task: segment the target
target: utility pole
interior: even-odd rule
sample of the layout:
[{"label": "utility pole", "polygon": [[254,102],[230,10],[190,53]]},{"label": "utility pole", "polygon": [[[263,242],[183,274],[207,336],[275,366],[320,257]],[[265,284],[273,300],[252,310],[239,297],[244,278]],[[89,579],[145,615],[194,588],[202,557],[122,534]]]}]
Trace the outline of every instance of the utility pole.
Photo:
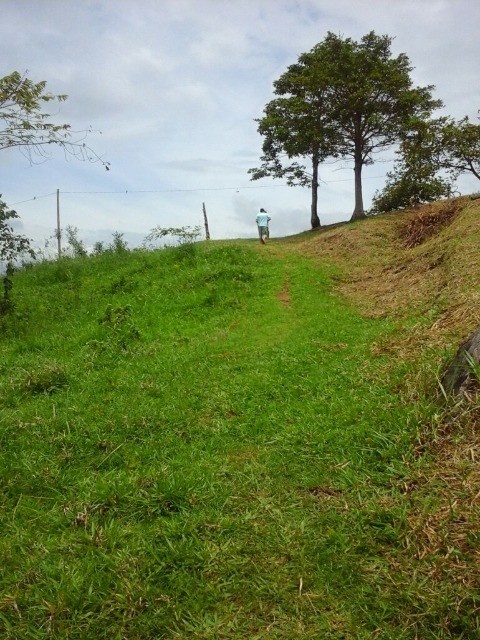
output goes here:
[{"label": "utility pole", "polygon": [[60,202],[59,189],[57,189],[57,228],[56,233],[57,239],[58,259],[62,258],[61,257],[61,236],[60,215]]},{"label": "utility pole", "polygon": [[207,216],[206,210],[205,203],[201,203],[203,204],[203,210],[204,222],[206,239],[209,240],[210,240],[210,235]]}]

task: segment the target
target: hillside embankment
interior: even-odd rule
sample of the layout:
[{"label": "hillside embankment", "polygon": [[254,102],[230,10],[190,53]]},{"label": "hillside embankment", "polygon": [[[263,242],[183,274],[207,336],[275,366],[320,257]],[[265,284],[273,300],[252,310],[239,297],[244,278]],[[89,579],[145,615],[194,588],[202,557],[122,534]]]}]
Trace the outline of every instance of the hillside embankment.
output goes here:
[{"label": "hillside embankment", "polygon": [[464,198],[272,241],[265,246],[253,241],[204,242],[156,251],[106,252],[97,256],[41,263],[13,275],[13,308],[0,319],[0,637],[81,640],[85,638],[243,640],[435,640],[479,638],[480,409],[475,389],[459,402],[442,396],[441,373],[458,346],[479,325],[479,203]]},{"label": "hillside embankment", "polygon": [[464,197],[421,206],[416,209],[378,216],[362,223],[340,225],[317,232],[297,246],[299,250],[335,264],[342,270],[338,288],[366,314],[373,317],[391,316],[399,319],[410,314],[413,307],[417,310],[419,323],[413,331],[403,332],[404,338],[415,342],[415,348],[420,348],[427,343],[444,344],[460,339],[480,325],[480,201]]}]

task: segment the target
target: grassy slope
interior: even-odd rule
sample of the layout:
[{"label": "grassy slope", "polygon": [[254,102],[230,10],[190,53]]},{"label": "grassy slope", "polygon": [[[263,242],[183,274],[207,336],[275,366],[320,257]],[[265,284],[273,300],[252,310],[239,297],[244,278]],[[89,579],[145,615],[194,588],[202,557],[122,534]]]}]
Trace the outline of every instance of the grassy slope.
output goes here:
[{"label": "grassy slope", "polygon": [[432,401],[436,370],[457,341],[477,323],[475,266],[468,265],[468,255],[478,253],[478,224],[470,204],[450,224],[422,245],[406,251],[399,243],[399,228],[409,217],[390,216],[259,246],[249,243],[218,243],[153,253],[131,253],[39,266],[15,276],[16,315],[4,322],[0,348],[0,455],[2,512],[0,625],[4,638],[438,638],[478,637],[476,527],[475,407],[448,420]]}]

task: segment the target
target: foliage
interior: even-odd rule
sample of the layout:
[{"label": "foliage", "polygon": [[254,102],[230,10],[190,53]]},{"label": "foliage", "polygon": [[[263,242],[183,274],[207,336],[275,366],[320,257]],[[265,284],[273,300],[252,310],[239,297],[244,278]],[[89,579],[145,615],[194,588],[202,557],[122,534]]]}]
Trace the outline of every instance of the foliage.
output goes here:
[{"label": "foliage", "polygon": [[93,251],[93,255],[97,255],[96,256],[100,255],[106,251],[105,247],[104,242],[100,241],[98,241],[94,243]]},{"label": "foliage", "polygon": [[50,102],[62,102],[67,99],[67,95],[55,95],[46,91],[46,81],[41,81],[36,83],[16,71],[0,79],[0,121],[4,124],[0,131],[0,149],[18,148],[32,163],[35,157],[43,158],[47,156],[51,145],[62,147],[65,153],[73,156],[81,160],[100,161],[108,171],[109,163],[104,160],[84,142],[91,130],[73,131],[69,124],[57,124],[51,121],[52,115],[43,111],[43,107]]},{"label": "foliage", "polygon": [[398,160],[394,171],[387,174],[388,180],[384,190],[373,198],[373,212],[388,211],[423,202],[430,202],[443,197],[448,197],[452,190],[452,181],[463,173],[470,173],[480,179],[480,125],[472,124],[467,116],[458,122],[448,116],[435,119],[414,120],[403,136],[398,152]]},{"label": "foliage", "polygon": [[9,208],[4,201],[0,200],[0,262],[10,262],[25,254],[29,255],[35,259],[35,254],[30,245],[30,240],[20,234],[16,234],[13,228],[8,221],[19,218],[17,212]]},{"label": "foliage", "polygon": [[480,125],[471,123],[467,116],[457,122],[451,119],[446,123],[441,132],[440,162],[442,167],[451,171],[455,177],[463,173],[470,173],[480,180]]},{"label": "foliage", "polygon": [[7,262],[6,272],[3,278],[3,295],[0,301],[0,317],[13,309],[13,302],[11,297],[11,293],[13,286],[13,281],[12,277],[14,272],[13,266],[11,262]]},{"label": "foliage", "polygon": [[405,138],[398,153],[399,157],[396,162],[393,171],[387,173],[387,181],[383,190],[375,194],[372,201],[372,213],[387,212],[434,201],[442,198],[451,196],[453,187],[452,180],[445,176],[439,175],[440,167],[434,153],[429,153],[429,146],[426,142],[428,128],[422,124],[417,130],[417,136]]},{"label": "foliage", "polygon": [[432,86],[413,87],[410,75],[412,70],[407,56],[403,53],[394,58],[391,53],[391,37],[378,36],[372,31],[356,42],[349,38],[345,39],[330,32],[311,51],[300,56],[297,64],[291,66],[275,84],[275,94],[287,97],[282,101],[274,101],[266,106],[264,118],[260,120],[259,132],[265,136],[263,164],[260,168],[251,170],[254,179],[268,175],[279,177],[289,173],[306,184],[305,166],[295,163],[286,167],[282,164],[282,153],[289,157],[311,155],[313,149],[317,149],[318,156],[313,156],[313,165],[326,157],[350,158],[354,161],[355,183],[355,208],[352,219],[361,218],[364,214],[361,176],[363,166],[372,163],[374,154],[398,141],[413,119],[424,119],[442,103],[431,97]]},{"label": "foliage", "polygon": [[186,244],[190,244],[196,241],[200,237],[201,231],[201,227],[199,226],[192,227],[188,226],[180,227],[171,227],[165,228],[158,226],[151,230],[149,234],[146,236],[144,244],[147,244],[162,239],[162,240],[169,237],[176,239],[177,243],[181,245]]},{"label": "foliage", "polygon": [[[123,233],[117,231],[113,233],[113,240],[107,248],[103,242],[99,241],[95,242],[91,253],[98,256],[107,251],[119,254],[124,253],[128,251],[128,243],[123,238]],[[66,235],[72,257],[79,258],[86,257],[88,253],[83,241],[78,238],[79,229],[70,225],[66,227]]]},{"label": "foliage", "polygon": [[83,241],[78,238],[78,228],[68,225],[66,229],[67,240],[69,244],[74,257],[80,258],[85,257],[89,254],[88,253],[84,245]]},{"label": "foliage", "polygon": [[[249,170],[253,181],[269,176],[277,178],[285,178],[290,186],[298,185],[311,187],[312,191],[311,224],[313,229],[320,226],[320,220],[318,214],[318,166],[332,151],[332,141],[337,133],[326,122],[324,87],[311,87],[305,78],[303,82],[303,92],[297,96],[299,83],[295,74],[302,75],[298,65],[292,65],[286,73],[274,85],[276,94],[296,93],[286,98],[277,98],[266,105],[263,118],[258,119],[258,132],[265,138],[262,146],[263,154],[261,158],[262,164],[259,168]],[[284,157],[290,160],[297,158],[301,160],[285,164]],[[308,170],[302,158],[307,159],[312,167]]]},{"label": "foliage", "polygon": [[0,316],[13,309],[12,291],[13,287],[13,262],[27,253],[32,259],[35,259],[35,251],[31,248],[29,239],[15,232],[9,221],[20,217],[14,210],[8,208],[5,202],[0,199],[0,265],[6,262],[6,272],[3,278],[3,294],[0,300]]},{"label": "foliage", "polygon": [[402,171],[398,169],[387,173],[387,182],[382,192],[376,192],[373,198],[371,213],[387,212],[434,201],[451,195],[451,184],[445,179],[436,175],[435,171],[426,166],[419,170],[406,170]]},{"label": "foliage", "polygon": [[410,76],[412,69],[408,57],[403,53],[394,58],[391,52],[392,37],[377,36],[373,31],[363,37],[359,43],[338,37],[330,32],[318,50],[326,67],[325,73],[330,77],[332,92],[332,111],[341,141],[336,156],[349,157],[354,160],[355,186],[355,206],[352,219],[364,217],[361,176],[363,165],[372,164],[374,154],[390,146],[398,140],[414,119],[425,119],[433,110],[441,105],[441,101],[433,100],[431,93],[433,86],[414,87]]},{"label": "foliage", "polygon": [[421,123],[406,137],[402,144],[403,154],[409,157],[428,157],[438,170],[446,170],[453,179],[464,173],[470,173],[480,180],[480,125],[471,123],[467,116],[458,121],[449,117],[434,119]]},{"label": "foliage", "polygon": [[112,251],[116,253],[124,253],[128,250],[128,246],[127,242],[123,238],[123,233],[117,231],[113,233],[113,239],[112,243],[109,248]]}]

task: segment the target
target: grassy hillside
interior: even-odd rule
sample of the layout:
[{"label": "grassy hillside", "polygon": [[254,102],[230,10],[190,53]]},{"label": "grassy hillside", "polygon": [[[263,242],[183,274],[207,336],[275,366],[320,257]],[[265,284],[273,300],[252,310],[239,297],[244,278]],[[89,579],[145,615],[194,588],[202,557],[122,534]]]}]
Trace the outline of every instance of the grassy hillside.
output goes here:
[{"label": "grassy hillside", "polygon": [[1,491],[0,626],[2,638],[222,639],[239,638],[360,639],[475,638],[478,634],[478,535],[477,404],[452,408],[438,400],[438,372],[459,341],[478,325],[478,212],[470,201],[455,201],[429,210],[382,217],[261,245],[251,242],[210,243],[152,252],[129,252],[39,265],[14,275],[15,311],[0,322],[0,463]]}]

